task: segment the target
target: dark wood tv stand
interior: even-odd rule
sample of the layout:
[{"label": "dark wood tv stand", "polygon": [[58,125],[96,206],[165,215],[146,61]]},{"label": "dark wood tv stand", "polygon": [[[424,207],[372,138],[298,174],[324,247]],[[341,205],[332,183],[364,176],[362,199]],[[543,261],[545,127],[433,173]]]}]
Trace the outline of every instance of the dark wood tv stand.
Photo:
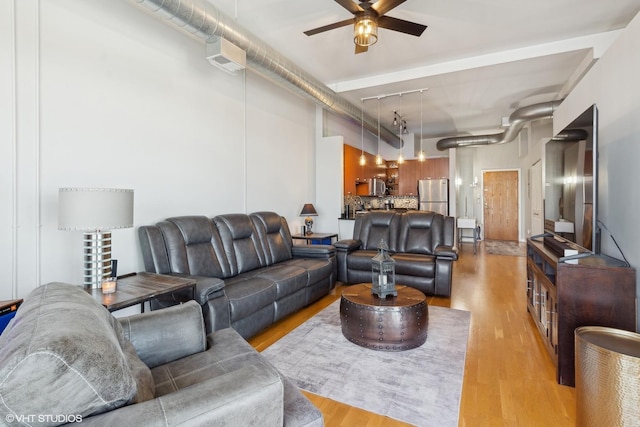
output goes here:
[{"label": "dark wood tv stand", "polygon": [[623,262],[604,255],[592,255],[575,260],[574,263],[558,262],[558,257],[543,245],[542,239],[527,239],[527,308],[556,367],[556,379],[559,384],[575,386],[575,360],[574,331],[579,326],[603,326],[632,331],[636,329],[636,308],[635,269],[629,267]]}]

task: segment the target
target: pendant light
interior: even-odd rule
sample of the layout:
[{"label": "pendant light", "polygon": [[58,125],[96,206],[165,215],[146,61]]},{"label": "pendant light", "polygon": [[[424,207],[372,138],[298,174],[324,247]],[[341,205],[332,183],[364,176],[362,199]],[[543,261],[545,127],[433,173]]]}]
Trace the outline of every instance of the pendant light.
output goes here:
[{"label": "pendant light", "polygon": [[363,113],[363,107],[364,101],[362,101],[361,106],[361,155],[359,159],[359,162],[360,166],[364,166],[366,163],[366,158],[364,154],[364,134]]},{"label": "pendant light", "polygon": [[[397,161],[398,165],[403,164],[404,162],[404,158],[402,153],[403,143],[404,142],[402,138],[402,116],[400,115],[401,120],[400,121],[400,122],[397,121],[395,116],[397,112],[394,112],[394,124],[398,123],[401,125],[398,128],[398,134],[400,142],[399,153]],[[402,94],[400,94],[400,104],[402,107]]]},{"label": "pendant light", "polygon": [[377,106],[377,135],[378,139],[377,144],[377,152],[376,159],[375,161],[376,165],[381,165],[383,164],[383,160],[381,155],[380,154],[380,99],[378,96],[377,101],[378,99]]},{"label": "pendant light", "polygon": [[423,138],[423,90],[420,90],[420,104],[421,108],[420,119],[420,150],[418,156],[418,161],[420,162],[424,162],[426,158],[425,152],[424,152],[422,144]]}]

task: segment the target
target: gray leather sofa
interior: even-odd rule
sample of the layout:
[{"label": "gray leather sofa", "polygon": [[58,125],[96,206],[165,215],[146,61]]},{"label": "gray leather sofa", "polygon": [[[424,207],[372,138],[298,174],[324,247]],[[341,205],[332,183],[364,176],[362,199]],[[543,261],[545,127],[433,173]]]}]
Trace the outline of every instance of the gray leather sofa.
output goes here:
[{"label": "gray leather sofa", "polygon": [[51,283],[37,288],[27,297],[0,338],[0,417],[3,425],[32,425],[45,426],[68,425],[111,426],[323,426],[322,414],[298,390],[231,328],[225,329],[206,335],[200,306],[194,301],[168,308],[117,319],[80,287],[61,283]]},{"label": "gray leather sofa", "polygon": [[[336,285],[337,267],[334,247],[330,245],[293,245],[291,235],[286,220],[275,212],[257,212],[250,214],[229,214],[217,216],[212,219],[202,216],[186,216],[170,218],[155,225],[139,227],[139,234],[145,267],[148,272],[196,278],[197,301],[202,305],[207,332],[233,327],[245,338],[249,338],[278,320],[312,303],[329,292]],[[174,301],[157,301],[158,305],[174,304],[182,298],[179,294]]]},{"label": "gray leather sofa", "polygon": [[451,292],[453,262],[457,259],[455,218],[428,211],[409,211],[402,213],[387,211],[373,211],[356,216],[353,239],[342,240],[334,244],[337,250],[338,270],[338,280],[347,284],[371,282],[371,258],[377,254],[381,238],[388,246],[390,255],[395,261],[396,283],[416,288],[427,295],[450,296]]}]

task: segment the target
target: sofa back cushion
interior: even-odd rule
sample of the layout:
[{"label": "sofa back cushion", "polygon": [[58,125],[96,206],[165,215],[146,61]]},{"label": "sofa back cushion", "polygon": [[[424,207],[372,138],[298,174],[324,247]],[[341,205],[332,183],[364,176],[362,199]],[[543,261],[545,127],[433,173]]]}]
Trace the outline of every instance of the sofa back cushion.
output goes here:
[{"label": "sofa back cushion", "polygon": [[362,241],[362,249],[369,250],[377,250],[382,239],[387,244],[391,252],[397,252],[396,242],[399,224],[399,215],[393,212],[383,211],[373,211],[366,214],[357,216],[354,228],[354,238]]},{"label": "sofa back cushion", "polygon": [[244,273],[266,265],[265,254],[256,229],[248,214],[226,214],[212,218],[218,230],[230,268],[229,274],[223,277],[229,277]]},{"label": "sofa back cushion", "polygon": [[435,252],[435,248],[443,244],[444,217],[440,213],[421,211],[409,211],[400,215],[400,224],[398,236],[398,243],[397,250],[400,252],[433,255]]},{"label": "sofa back cushion", "polygon": [[[27,296],[12,322],[3,333],[0,339],[0,419],[7,420],[7,415],[54,414],[72,414],[84,417],[108,411],[124,405],[133,400],[136,394],[136,381],[132,372],[139,370],[140,366],[131,366],[123,350],[126,344],[120,324],[112,315],[81,288],[73,285],[53,283],[36,288]],[[59,425],[53,419],[38,425]]]},{"label": "sofa back cushion", "polygon": [[230,273],[230,269],[218,231],[210,219],[204,216],[182,216],[170,218],[157,224],[162,232],[170,267],[172,273],[195,275],[213,277],[224,277]]},{"label": "sofa back cushion", "polygon": [[292,258],[292,240],[288,225],[285,218],[274,212],[257,212],[250,215],[260,238],[265,252],[265,258],[267,265],[271,265],[280,262],[288,260]]}]

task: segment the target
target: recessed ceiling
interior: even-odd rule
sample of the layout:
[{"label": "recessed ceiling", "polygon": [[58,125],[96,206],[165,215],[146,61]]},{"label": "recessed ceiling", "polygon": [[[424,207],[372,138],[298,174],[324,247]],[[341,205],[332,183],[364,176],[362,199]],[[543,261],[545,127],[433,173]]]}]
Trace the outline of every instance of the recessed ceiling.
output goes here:
[{"label": "recessed ceiling", "polygon": [[[381,122],[390,124],[395,109],[407,119],[409,133],[420,133],[420,97],[423,105],[423,138],[435,138],[499,129],[502,119],[519,107],[562,98],[640,10],[640,1],[562,0],[515,1],[511,0],[408,0],[388,12],[389,16],[428,25],[420,38],[380,28],[378,33],[379,41],[363,54],[354,55],[353,28],[349,26],[310,36],[303,31],[353,17],[348,11],[332,0],[208,0],[289,59],[356,105],[364,98],[428,88],[425,92],[380,98]],[[378,99],[362,102],[365,113],[377,117]]]}]

